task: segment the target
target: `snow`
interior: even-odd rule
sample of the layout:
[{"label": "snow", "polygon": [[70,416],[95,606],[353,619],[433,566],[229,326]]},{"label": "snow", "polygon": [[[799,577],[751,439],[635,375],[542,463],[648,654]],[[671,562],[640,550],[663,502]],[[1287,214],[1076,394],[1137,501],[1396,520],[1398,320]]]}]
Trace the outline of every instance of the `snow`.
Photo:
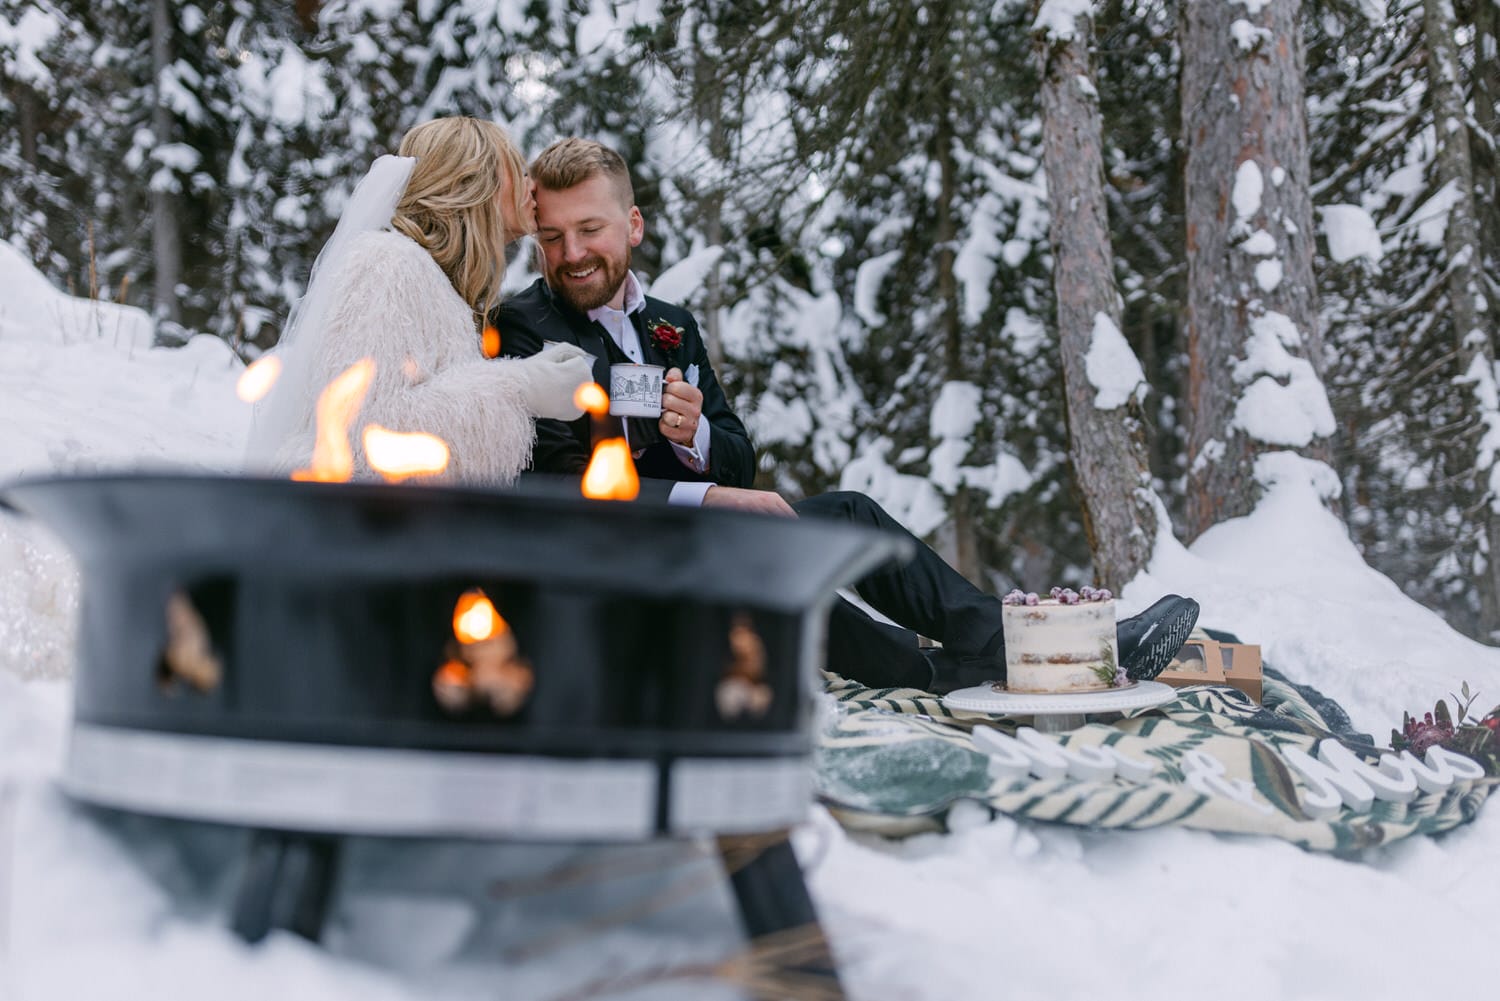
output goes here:
[{"label": "snow", "polygon": [[1302,338],[1294,323],[1286,315],[1272,311],[1251,319],[1245,358],[1234,362],[1233,377],[1237,383],[1246,384],[1237,403],[1232,424],[1255,439],[1269,444],[1302,447],[1317,437],[1330,436],[1335,428],[1333,414],[1321,381],[1307,359],[1293,355],[1288,349],[1301,347]]},{"label": "snow", "polygon": [[912,533],[920,537],[928,536],[949,519],[941,494],[929,478],[898,472],[887,459],[891,446],[890,440],[882,437],[868,444],[845,466],[841,474],[839,489],[859,491],[871,496]]},{"label": "snow", "polygon": [[1387,176],[1380,185],[1380,191],[1401,196],[1411,196],[1419,193],[1425,186],[1425,165],[1419,162],[1400,167]]},{"label": "snow", "polygon": [[603,0],[595,0],[590,6],[589,13],[577,22],[576,35],[576,51],[580,56],[589,54],[599,49],[607,43],[611,34],[618,29],[611,5]]},{"label": "snow", "polygon": [[649,292],[653,297],[679,304],[684,303],[703,286],[724,253],[724,247],[717,245],[697,249],[664,271],[650,284]]},{"label": "snow", "polygon": [[4,17],[0,17],[0,64],[9,75],[40,89],[48,85],[52,78],[51,72],[37,54],[54,39],[60,27],[56,15],[28,5],[14,24]]},{"label": "snow", "polygon": [[190,123],[196,125],[203,124],[205,113],[195,90],[203,82],[196,69],[186,61],[178,60],[165,67],[158,76],[158,85],[163,103]]},{"label": "snow", "polygon": [[1231,198],[1236,213],[1237,221],[1242,225],[1248,225],[1256,214],[1260,211],[1264,186],[1264,180],[1258,164],[1252,160],[1245,160],[1237,167]]},{"label": "snow", "polygon": [[1239,245],[1239,249],[1253,256],[1267,257],[1276,253],[1278,248],[1274,237],[1264,229],[1259,229]]},{"label": "snow", "polygon": [[[1037,244],[1046,239],[1050,222],[1046,191],[1043,185],[1016,178],[986,159],[977,158],[971,163],[984,177],[990,190],[1018,207],[1010,238],[1002,246],[1002,258],[1008,268],[1017,268],[1033,252]],[[1029,163],[1029,167],[1041,180],[1044,175],[1039,163]]]},{"label": "snow", "polygon": [[294,46],[288,45],[281,48],[281,59],[266,77],[266,98],[269,102],[271,115],[280,124],[289,127],[313,123],[332,112],[335,105],[334,98],[322,73],[321,64],[311,62]]},{"label": "snow", "polygon": [[56,291],[17,249],[0,241],[0,350],[19,341],[37,341],[65,345],[84,342],[108,341],[111,347],[131,353],[148,349],[155,337],[149,317],[141,310],[101,301],[70,298]]},{"label": "snow", "polygon": [[[1036,478],[1017,456],[1000,447],[989,464],[981,466],[965,465],[963,460],[975,450],[971,437],[981,418],[982,388],[972,383],[952,380],[942,386],[929,418],[929,434],[939,442],[927,455],[930,470],[925,482],[950,495],[963,485],[984,496],[987,507],[997,508],[1011,495],[1029,488]],[[913,496],[925,502],[928,496],[925,492],[908,486]],[[926,518],[925,506],[915,509],[919,518]],[[1002,441],[1004,433],[995,435]]]},{"label": "snow", "polygon": [[982,390],[975,384],[962,381],[949,381],[942,386],[930,413],[929,424],[930,435],[939,441],[929,457],[930,467],[929,481],[941,490],[951,493],[967,480],[966,470],[962,469],[963,461],[971,449],[969,438],[979,421]]},{"label": "snow", "polygon": [[893,250],[861,262],[856,272],[854,296],[854,310],[859,319],[871,327],[884,325],[886,319],[878,305],[881,286],[890,270],[899,262],[901,255],[900,250]]},{"label": "snow", "polygon": [[1092,0],[1044,0],[1031,29],[1034,34],[1045,33],[1053,43],[1072,41],[1076,36],[1078,19],[1090,16],[1092,11]]},{"label": "snow", "polygon": [[[223,927],[240,841],[235,831],[86,809],[62,796],[56,784],[66,734],[75,569],[58,545],[25,523],[0,515],[0,996],[17,1001],[175,1001],[359,997],[377,1001],[561,998],[596,980],[720,962],[743,946],[703,845],[569,846],[356,840],[340,882],[326,949],[280,934],[247,948]],[[958,807],[949,832],[893,841],[848,834],[818,809],[794,837],[852,1001],[1023,999],[1380,999],[1430,994],[1436,955],[1480,963],[1493,944],[1492,901],[1500,897],[1500,806],[1486,803],[1475,821],[1446,835],[1369,849],[1355,862],[1304,852],[1274,839],[1220,837],[1181,829],[1109,834],[1017,822]],[[1367,566],[1319,495],[1338,484],[1327,467],[1287,452],[1257,462],[1267,492],[1252,514],[1216,525],[1187,548],[1164,534],[1147,569],[1122,590],[1122,613],[1136,612],[1165,591],[1193,595],[1203,606],[1202,622],[1262,645],[1266,662],[1338,699],[1376,737],[1469,681],[1486,708],[1500,696],[1500,651],[1463,638]],[[68,300],[47,288],[9,252],[0,265],[0,477],[133,465],[226,469],[236,464],[248,414],[231,392],[238,365],[222,347],[196,340],[181,350],[152,348],[143,314],[112,310],[118,336],[100,328],[101,304]],[[881,441],[863,445],[846,478],[896,499],[914,529],[942,521],[942,507],[927,479],[894,473]],[[685,978],[592,992],[598,999],[734,998],[722,984]],[[580,862],[603,864],[612,878],[516,890]],[[942,408],[941,428],[960,426],[965,389]],[[1297,332],[1273,322],[1256,337],[1295,345]],[[675,887],[660,913],[620,918]]]},{"label": "snow", "polygon": [[930,418],[930,433],[938,438],[965,438],[971,434],[978,422],[982,392],[979,386],[969,382],[951,381],[943,385],[932,408]]},{"label": "snow", "polygon": [[1337,500],[1342,494],[1342,484],[1337,474],[1327,463],[1289,451],[1262,453],[1256,457],[1254,471],[1256,482],[1268,490],[1283,484],[1310,485],[1318,498],[1327,501]]},{"label": "snow", "polygon": [[1110,410],[1124,405],[1133,397],[1139,402],[1145,398],[1149,387],[1139,361],[1117,326],[1108,315],[1100,312],[1094,316],[1090,347],[1085,357],[1085,372],[1090,383],[1096,390],[1094,405],[1099,410]]},{"label": "snow", "polygon": [[805,400],[800,398],[784,399],[769,393],[763,396],[751,422],[755,441],[765,444],[782,443],[794,443],[806,441],[815,429],[812,413]]},{"label": "snow", "polygon": [[1273,36],[1270,29],[1256,26],[1244,19],[1236,19],[1230,26],[1231,36],[1241,51],[1248,52],[1263,42],[1269,42]]},{"label": "snow", "polygon": [[1254,272],[1257,285],[1264,292],[1269,294],[1279,286],[1283,277],[1283,266],[1280,260],[1265,260],[1257,263]]},{"label": "snow", "polygon": [[1461,200],[1462,195],[1460,189],[1455,181],[1449,181],[1411,215],[1408,225],[1416,225],[1419,242],[1427,247],[1440,248],[1444,243],[1450,210]]},{"label": "snow", "polygon": [[1002,328],[1002,336],[1008,340],[1015,352],[1024,357],[1032,357],[1048,343],[1049,337],[1045,324],[1036,317],[1017,307],[1009,307],[1006,312],[1005,322]]},{"label": "snow", "polygon": [[[1475,467],[1479,470],[1489,470],[1487,482],[1490,493],[1488,500],[1493,510],[1500,511],[1500,465],[1495,462],[1496,455],[1500,450],[1500,390],[1497,386],[1496,363],[1487,360],[1487,352],[1480,350],[1474,353],[1463,375],[1455,379],[1455,384],[1472,386],[1475,409],[1484,432],[1475,449]],[[1482,332],[1476,332],[1479,339],[1484,336]]]},{"label": "snow", "polygon": [[1373,219],[1363,207],[1347,204],[1333,204],[1319,207],[1323,230],[1328,242],[1329,254],[1333,262],[1341,264],[1363,257],[1373,264],[1378,265],[1383,255],[1382,241]]},{"label": "snow", "polygon": [[151,153],[151,159],[165,167],[180,173],[188,173],[196,169],[201,161],[201,155],[195,148],[183,143],[167,143],[155,147]]},{"label": "snow", "polygon": [[980,199],[969,221],[969,233],[955,257],[954,271],[961,285],[964,322],[971,326],[981,323],[991,301],[991,287],[997,268],[997,259],[1004,251],[998,232],[1002,202],[995,194],[986,192]]}]

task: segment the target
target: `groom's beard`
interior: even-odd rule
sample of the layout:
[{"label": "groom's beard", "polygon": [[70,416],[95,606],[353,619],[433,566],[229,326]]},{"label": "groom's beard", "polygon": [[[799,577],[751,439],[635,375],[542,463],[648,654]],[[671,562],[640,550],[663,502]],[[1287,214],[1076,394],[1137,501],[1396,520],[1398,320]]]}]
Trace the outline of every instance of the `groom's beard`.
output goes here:
[{"label": "groom's beard", "polygon": [[[627,247],[622,257],[612,259],[601,255],[594,256],[579,264],[567,265],[548,271],[546,276],[549,287],[578,312],[585,313],[609,303],[624,283],[630,265],[630,251]],[[574,276],[592,269],[592,273],[581,279]]]}]

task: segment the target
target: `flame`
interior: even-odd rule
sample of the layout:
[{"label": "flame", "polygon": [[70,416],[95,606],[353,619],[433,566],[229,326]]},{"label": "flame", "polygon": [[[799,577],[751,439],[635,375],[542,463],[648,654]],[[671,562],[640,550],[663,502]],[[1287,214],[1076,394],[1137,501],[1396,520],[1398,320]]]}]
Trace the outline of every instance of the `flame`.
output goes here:
[{"label": "flame", "polygon": [[505,634],[511,628],[482,590],[475,589],[462,593],[455,607],[453,622],[454,634],[461,643],[477,643]]},{"label": "flame", "polygon": [[261,357],[246,368],[237,381],[236,390],[239,399],[247,403],[257,402],[266,395],[280,376],[281,370],[281,358],[269,354]]},{"label": "flame", "polygon": [[608,411],[609,401],[607,392],[597,382],[588,382],[579,385],[575,392],[573,399],[575,406],[594,416],[602,416]]},{"label": "flame", "polygon": [[490,324],[486,324],[482,333],[481,348],[484,357],[490,359],[498,357],[501,351],[501,337],[497,328]]},{"label": "flame", "polygon": [[616,437],[602,440],[598,443],[583,478],[582,491],[585,497],[603,500],[634,500],[639,492],[640,482],[629,447],[625,439]]},{"label": "flame", "polygon": [[471,682],[471,669],[461,661],[450,659],[439,668],[434,677],[434,684],[458,687],[468,687]]},{"label": "flame", "polygon": [[348,428],[361,407],[376,367],[373,359],[367,357],[357,362],[335,377],[321,393],[316,406],[317,435],[310,469],[293,471],[291,479],[320,482],[342,482],[350,479],[353,471],[353,457],[348,438]]},{"label": "flame", "polygon": [[446,469],[449,459],[449,446],[439,437],[421,432],[404,433],[391,431],[378,425],[370,424],[364,428],[362,439],[367,459],[371,467],[393,483],[410,477],[440,474]]}]

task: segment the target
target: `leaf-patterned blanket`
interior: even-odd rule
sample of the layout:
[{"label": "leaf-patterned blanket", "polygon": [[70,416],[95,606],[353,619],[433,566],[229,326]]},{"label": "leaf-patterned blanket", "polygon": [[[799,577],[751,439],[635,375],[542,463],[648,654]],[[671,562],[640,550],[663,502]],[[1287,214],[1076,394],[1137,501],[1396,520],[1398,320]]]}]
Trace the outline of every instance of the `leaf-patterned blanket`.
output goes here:
[{"label": "leaf-patterned blanket", "polygon": [[[1323,820],[1310,817],[1303,807],[1309,783],[1287,764],[1289,748],[1315,755],[1320,741],[1333,739],[1373,766],[1384,749],[1350,727],[1348,717],[1337,704],[1267,668],[1261,705],[1229,687],[1197,686],[1179,689],[1173,701],[1110,723],[1092,722],[1068,733],[1047,737],[1069,748],[1111,746],[1129,758],[1156,765],[1150,780],[1013,777],[997,774],[972,735],[976,727],[992,727],[1014,735],[1016,723],[988,715],[950,711],[932,694],[906,689],[873,690],[831,675],[828,690],[840,707],[821,732],[818,774],[819,796],[846,827],[896,836],[941,826],[953,803],[971,799],[1007,815],[1100,829],[1135,829],[1177,825],[1219,832],[1278,836],[1310,849],[1350,855],[1367,846],[1450,829],[1474,818],[1495,778],[1465,779],[1402,803],[1376,798],[1367,810],[1344,807]],[[1219,794],[1226,786],[1204,781],[1204,766],[1222,767],[1221,781],[1239,780],[1238,797]]]}]

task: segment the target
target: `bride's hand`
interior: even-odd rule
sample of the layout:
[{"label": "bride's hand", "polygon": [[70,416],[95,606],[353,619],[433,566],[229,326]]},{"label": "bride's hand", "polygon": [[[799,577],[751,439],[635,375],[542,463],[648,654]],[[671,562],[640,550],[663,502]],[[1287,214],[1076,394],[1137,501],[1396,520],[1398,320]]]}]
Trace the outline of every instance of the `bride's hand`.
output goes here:
[{"label": "bride's hand", "polygon": [[581,384],[594,382],[590,356],[579,347],[569,344],[551,344],[532,357],[512,360],[512,364],[524,366],[527,378],[527,406],[536,416],[564,420],[573,420],[581,416],[582,411],[573,401],[574,393]]}]

